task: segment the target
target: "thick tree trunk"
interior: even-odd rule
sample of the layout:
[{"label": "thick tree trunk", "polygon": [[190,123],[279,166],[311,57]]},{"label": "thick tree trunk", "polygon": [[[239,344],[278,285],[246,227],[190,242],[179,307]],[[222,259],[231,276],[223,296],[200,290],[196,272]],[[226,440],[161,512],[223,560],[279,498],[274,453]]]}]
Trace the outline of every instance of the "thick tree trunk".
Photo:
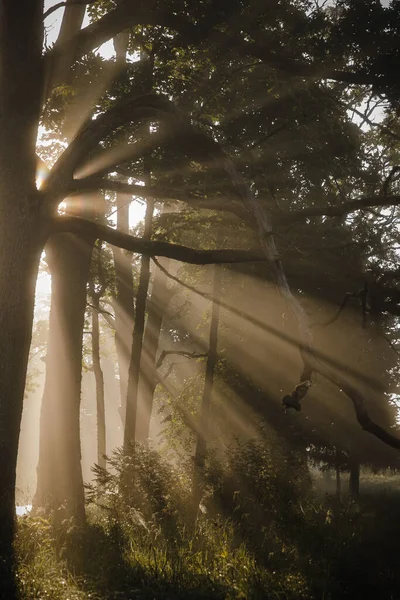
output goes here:
[{"label": "thick tree trunk", "polygon": [[[81,374],[82,366],[82,340],[86,302],[86,291],[90,268],[92,246],[74,235],[57,235],[50,240],[46,248],[46,253],[52,278],[52,291],[46,366],[46,376],[41,408],[40,425],[39,459],[37,469],[37,487],[33,506],[58,509],[64,508],[57,514],[71,516],[82,522],[85,517],[83,484],[81,462],[80,425]],[[73,37],[81,29],[86,7],[67,0],[57,44],[62,44]],[[71,47],[59,57],[48,74],[50,78],[46,83],[46,93],[49,94],[53,86],[71,81],[75,47]],[[72,204],[67,208],[80,216],[91,218],[94,212],[93,203],[100,197],[94,193],[78,206]],[[64,133],[70,140],[75,133],[75,126],[66,118],[63,127]],[[89,112],[93,112],[93,107],[89,107]]]},{"label": "thick tree trunk", "polygon": [[[150,302],[148,302],[147,319],[144,336],[140,370],[140,376],[138,398],[138,411],[136,429],[136,440],[141,442],[146,441],[149,437],[150,421],[152,412],[154,392],[157,384],[156,369],[155,365],[164,314],[170,299],[170,293],[167,287],[167,277],[158,267],[155,272]],[[169,259],[164,259],[163,264],[164,268],[168,269]]]},{"label": "thick tree trunk", "polygon": [[193,490],[193,505],[195,510],[197,510],[201,497],[202,491],[201,487],[204,472],[210,410],[215,369],[217,361],[217,350],[219,319],[220,307],[219,303],[221,292],[221,269],[216,266],[214,270],[212,314],[211,317],[209,341],[209,347],[206,365],[205,379],[200,414],[199,432],[198,433],[196,449],[194,459]]},{"label": "thick tree trunk", "polygon": [[40,198],[35,185],[36,162],[35,147],[41,103],[43,76],[41,58],[43,35],[42,19],[43,3],[39,0],[1,0],[0,5],[0,290],[0,541],[0,598],[12,600],[17,596],[14,577],[13,542],[15,512],[15,483],[18,446],[27,365],[32,331],[35,285],[40,257],[45,239],[45,227],[39,207]]},{"label": "thick tree trunk", "polygon": [[350,464],[349,490],[349,494],[352,499],[358,499],[360,491],[359,487],[360,481],[360,465],[358,461],[352,460]]},{"label": "thick tree trunk", "polygon": [[92,246],[72,234],[55,235],[47,245],[46,252],[52,277],[52,292],[48,347],[46,361],[46,376],[41,411],[39,461],[37,471],[37,489],[34,501],[36,507],[64,508],[64,514],[75,517],[78,521],[83,521],[85,516],[83,483],[81,465],[80,426],[80,409],[82,354],[82,337],[86,305],[86,290],[89,274]]},{"label": "thick tree trunk", "polygon": [[99,299],[96,295],[92,295],[92,301],[94,308],[92,308],[92,354],[93,370],[95,378],[96,392],[97,437],[97,463],[101,468],[106,468],[106,432],[105,409],[104,380],[103,372],[101,367],[100,352],[99,310]]},{"label": "thick tree trunk", "polygon": [[0,224],[0,413],[0,592],[0,598],[14,599],[16,593],[13,572],[14,566],[12,545],[14,532],[16,467],[26,372],[32,331],[35,285],[43,242],[38,235],[40,227],[37,219],[30,219],[23,221],[19,215],[12,215],[10,210],[7,216],[7,220],[2,218]]},{"label": "thick tree trunk", "polygon": [[[138,393],[144,329],[145,323],[147,294],[150,276],[150,257],[146,256],[142,256],[139,283],[136,301],[135,320],[133,331],[128,380],[126,414],[124,433],[124,447],[127,452],[131,443],[135,441],[136,426],[137,418]],[[154,199],[148,198],[145,218],[144,239],[150,239],[151,235],[154,206]]]}]

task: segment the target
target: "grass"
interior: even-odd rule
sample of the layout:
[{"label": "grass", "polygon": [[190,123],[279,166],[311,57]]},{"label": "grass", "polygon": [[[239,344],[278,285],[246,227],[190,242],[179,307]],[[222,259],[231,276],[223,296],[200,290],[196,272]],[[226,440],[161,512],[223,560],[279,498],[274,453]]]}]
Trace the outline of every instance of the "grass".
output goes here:
[{"label": "grass", "polygon": [[43,519],[28,516],[20,518],[17,542],[17,549],[20,563],[18,576],[22,599],[75,600],[90,598],[98,600],[132,598],[145,599],[224,598],[228,599],[251,598],[289,598],[298,599],[310,597],[303,577],[298,573],[289,573],[260,566],[244,544],[237,545],[232,525],[228,521],[222,522],[203,520],[193,534],[184,533],[176,545],[165,541],[159,529],[127,522],[124,529],[97,511],[91,511],[87,525],[81,530],[65,525],[55,534],[49,522]]}]

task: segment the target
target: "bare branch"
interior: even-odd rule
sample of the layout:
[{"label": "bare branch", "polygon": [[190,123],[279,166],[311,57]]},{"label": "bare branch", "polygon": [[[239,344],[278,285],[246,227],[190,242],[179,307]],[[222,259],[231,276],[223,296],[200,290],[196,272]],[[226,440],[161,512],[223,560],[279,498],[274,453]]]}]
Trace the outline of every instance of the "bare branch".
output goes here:
[{"label": "bare branch", "polygon": [[115,318],[113,314],[106,310],[96,306],[90,303],[86,303],[88,304],[86,305],[95,310],[104,317],[104,318],[113,330],[114,328],[115,330]]},{"label": "bare branch", "polygon": [[162,365],[165,359],[168,355],[176,355],[183,356],[187,358],[194,358],[194,359],[207,357],[208,353],[198,353],[185,351],[163,350],[160,355],[156,363],[156,368],[160,368]]},{"label": "bare branch", "polygon": [[356,417],[363,430],[373,435],[388,445],[396,449],[400,449],[400,438],[388,431],[387,431],[373,421],[371,419],[365,407],[365,400],[362,394],[350,383],[342,376],[337,374],[331,369],[325,365],[321,364],[309,351],[305,351],[307,355],[306,359],[314,371],[319,373],[346,394],[352,402]]},{"label": "bare branch", "polygon": [[380,129],[389,136],[398,141],[400,140],[400,136],[398,135],[385,125],[381,123],[372,121],[366,114],[360,111],[349,103],[342,104],[350,111],[354,113],[362,119],[366,123],[371,127],[376,127]]},{"label": "bare branch", "polygon": [[91,240],[100,239],[113,245],[129,251],[148,256],[161,256],[192,264],[199,265],[266,261],[265,257],[260,250],[198,250],[176,244],[171,244],[166,242],[145,240],[123,233],[104,225],[76,217],[58,217],[54,221],[53,233],[74,233]]}]

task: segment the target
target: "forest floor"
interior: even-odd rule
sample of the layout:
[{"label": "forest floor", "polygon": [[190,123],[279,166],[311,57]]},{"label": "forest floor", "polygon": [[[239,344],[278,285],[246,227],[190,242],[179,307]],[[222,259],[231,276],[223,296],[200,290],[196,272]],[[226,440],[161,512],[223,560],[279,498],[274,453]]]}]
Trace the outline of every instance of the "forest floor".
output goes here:
[{"label": "forest floor", "polygon": [[346,499],[339,501],[331,495],[301,501],[297,512],[293,507],[280,518],[268,522],[258,531],[248,526],[254,515],[241,515],[242,523],[234,515],[229,519],[201,514],[194,530],[184,526],[173,524],[170,513],[146,523],[134,508],[122,518],[119,513],[89,506],[87,526],[78,529],[71,521],[54,528],[48,520],[30,515],[20,517],[16,547],[19,560],[18,578],[22,599],[70,600],[157,599],[241,599],[334,600],[344,598],[396,600],[400,587],[400,563],[397,550],[397,533],[400,529],[400,494],[393,490],[362,495],[358,503]]}]

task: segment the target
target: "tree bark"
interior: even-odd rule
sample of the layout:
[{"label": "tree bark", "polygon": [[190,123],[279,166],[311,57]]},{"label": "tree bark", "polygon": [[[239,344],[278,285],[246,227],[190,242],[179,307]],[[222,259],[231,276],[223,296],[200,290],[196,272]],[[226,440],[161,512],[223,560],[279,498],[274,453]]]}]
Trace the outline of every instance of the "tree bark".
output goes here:
[{"label": "tree bark", "polygon": [[200,414],[200,425],[198,433],[196,449],[194,459],[193,490],[193,504],[196,512],[201,499],[202,489],[201,490],[204,472],[209,420],[215,369],[217,361],[217,348],[220,306],[219,301],[221,293],[221,269],[214,266],[213,296],[211,322],[210,325],[209,348],[206,365],[206,369],[204,386]]},{"label": "tree bark", "polygon": [[82,522],[85,516],[83,483],[81,465],[80,422],[81,373],[82,365],[82,337],[86,305],[86,289],[88,280],[92,250],[92,245],[72,235],[57,235],[50,240],[46,248],[52,280],[52,290],[45,384],[41,409],[39,459],[37,471],[37,487],[34,503],[36,507],[64,508],[61,512]]},{"label": "tree bark", "polygon": [[[136,428],[136,440],[140,442],[146,441],[149,437],[150,422],[152,413],[154,393],[157,384],[156,371],[156,357],[158,349],[160,333],[164,316],[170,297],[170,293],[167,288],[167,276],[158,268],[155,273],[152,289],[151,298],[148,303],[147,320],[144,334],[142,355],[141,359],[140,376],[138,398],[138,412]],[[164,260],[164,268],[168,268],[169,260]]]}]

